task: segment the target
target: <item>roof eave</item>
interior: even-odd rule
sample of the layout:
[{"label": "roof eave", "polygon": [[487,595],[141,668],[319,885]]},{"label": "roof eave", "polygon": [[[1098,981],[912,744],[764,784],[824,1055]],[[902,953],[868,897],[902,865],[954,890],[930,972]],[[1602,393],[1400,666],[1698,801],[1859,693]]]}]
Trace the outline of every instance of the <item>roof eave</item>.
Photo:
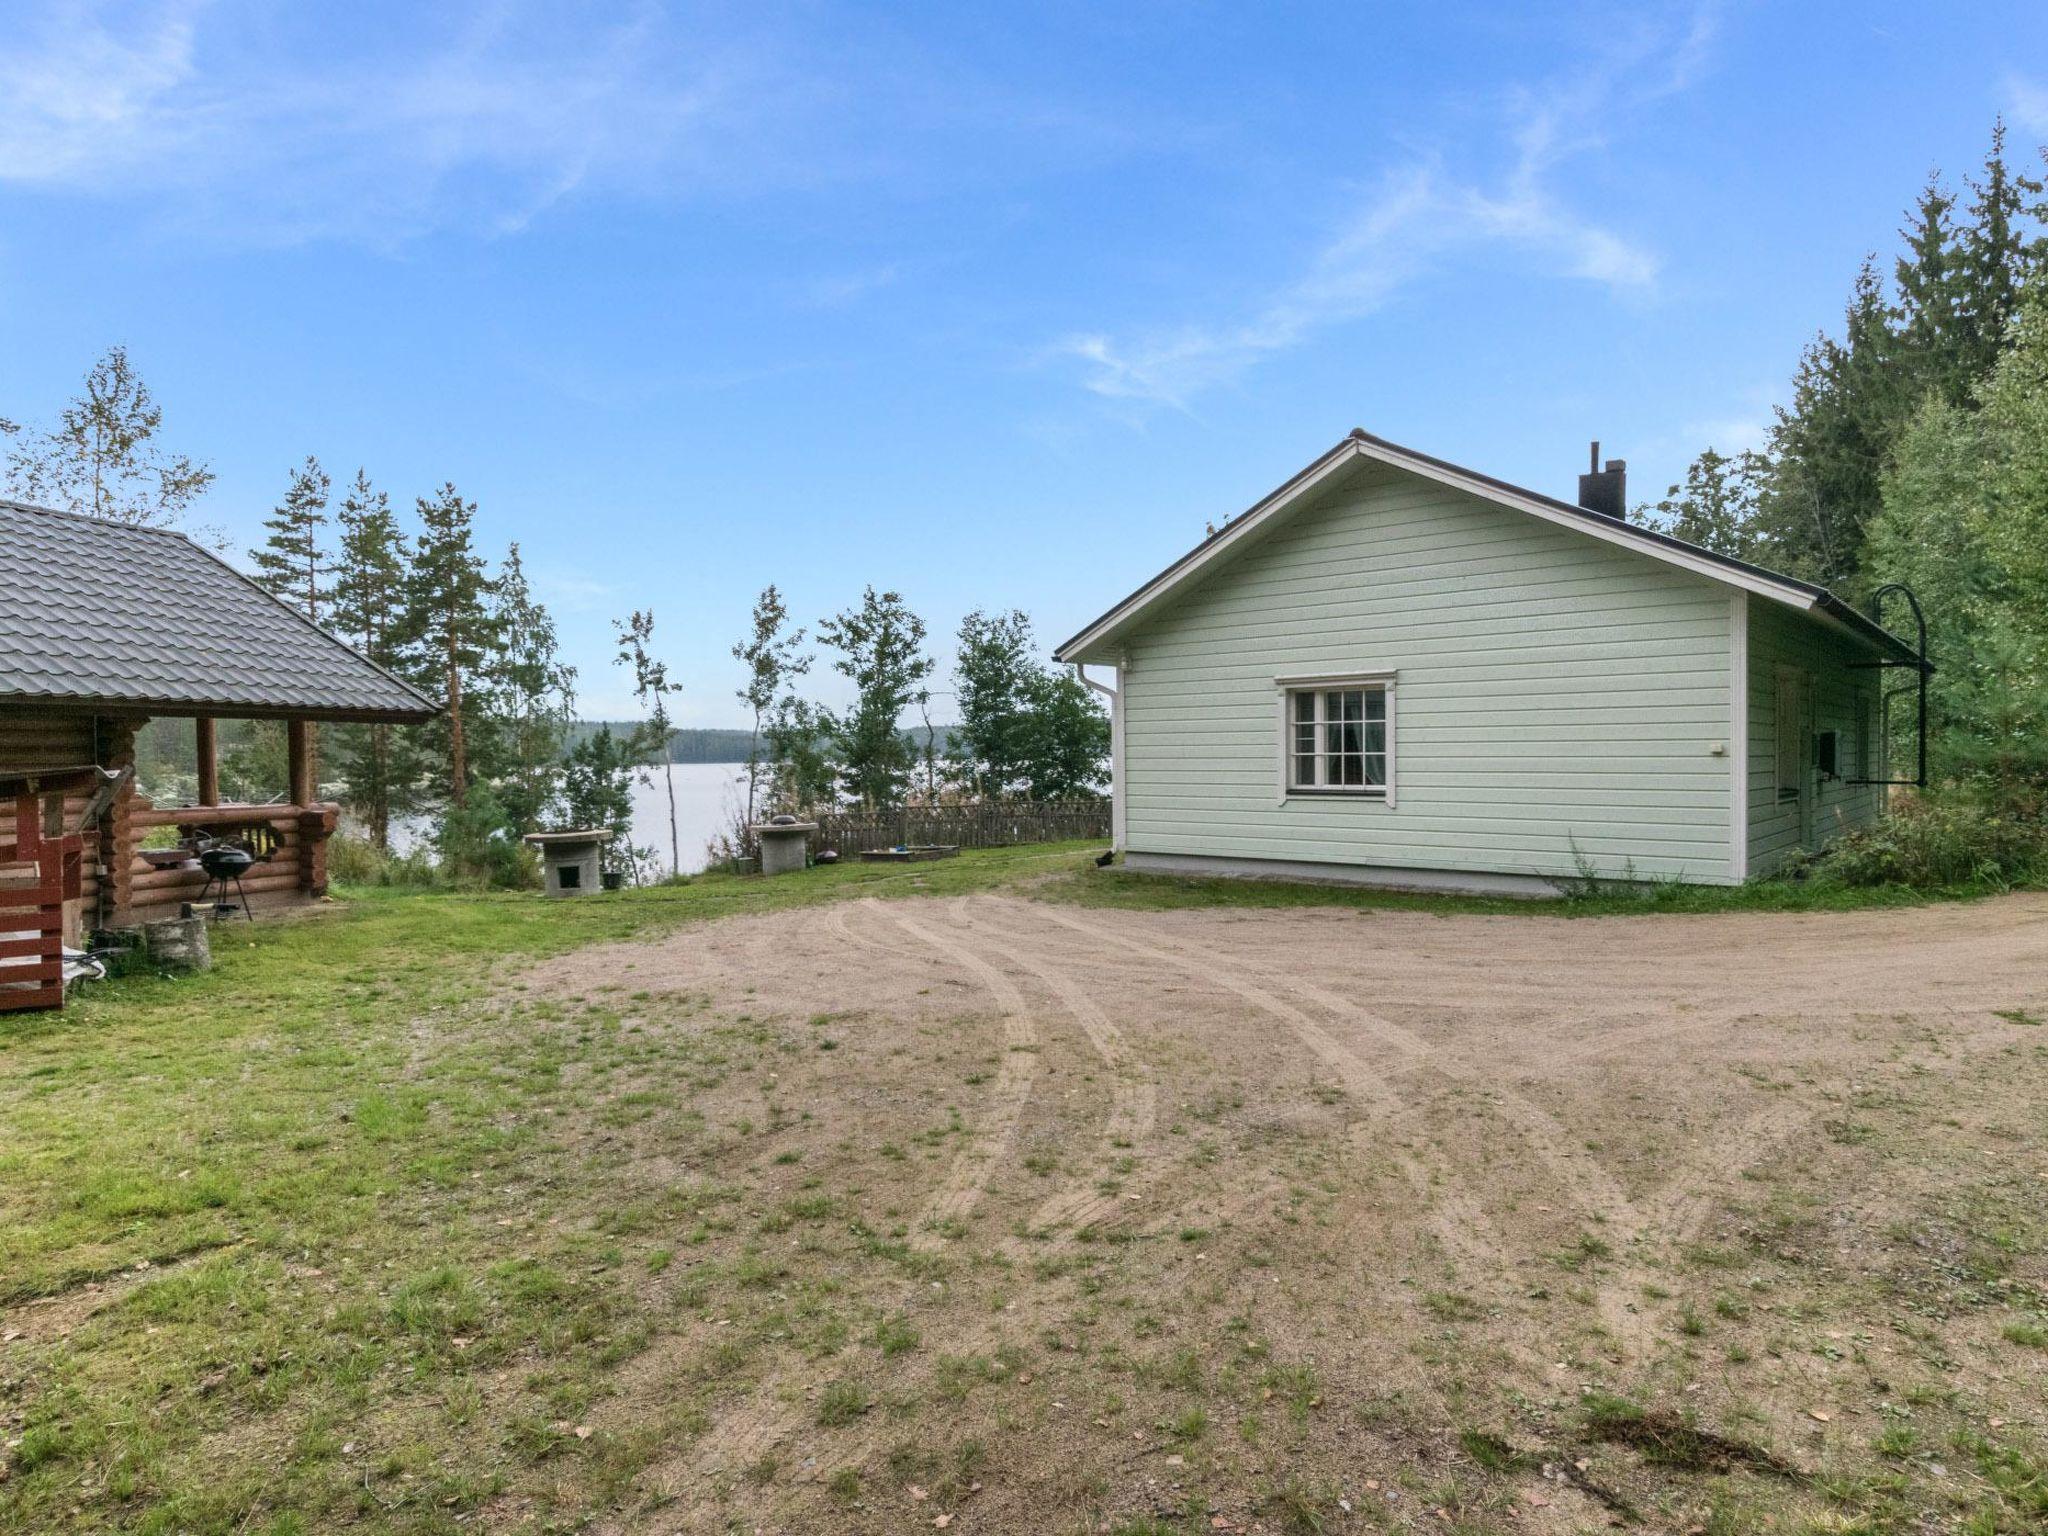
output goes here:
[{"label": "roof eave", "polygon": [[1614,519],[1496,479],[1355,429],[1330,451],[1184,555],[1054,651],[1056,661],[1106,661],[1102,647],[1140,620],[1159,599],[1248,542],[1260,527],[1328,481],[1333,471],[1361,457],[1430,479],[1494,503],[1504,505],[1731,586],[1757,594],[1798,611],[1813,612],[1903,658],[1919,660],[1911,647],[1826,589],[1689,544],[1658,531]]},{"label": "roof eave", "polygon": [[432,720],[445,711],[434,708],[371,708],[325,705],[261,704],[230,700],[204,701],[116,696],[27,694],[0,692],[0,706],[76,715],[140,715],[155,718],[197,718],[286,720],[299,719],[330,723],[417,725]]}]

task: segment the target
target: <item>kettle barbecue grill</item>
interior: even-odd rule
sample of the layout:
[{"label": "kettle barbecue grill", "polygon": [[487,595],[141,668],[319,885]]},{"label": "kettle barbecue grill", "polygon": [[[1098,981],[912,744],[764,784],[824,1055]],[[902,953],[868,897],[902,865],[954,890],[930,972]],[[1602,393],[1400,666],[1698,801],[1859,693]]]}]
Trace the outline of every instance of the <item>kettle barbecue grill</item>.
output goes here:
[{"label": "kettle barbecue grill", "polygon": [[232,884],[245,918],[253,922],[253,913],[242,885],[242,877],[257,860],[249,851],[229,843],[214,843],[199,850],[198,860],[208,879],[200,894],[200,904],[204,906],[209,892],[218,892],[212,908],[216,916],[224,917],[232,914],[237,903],[227,901],[228,887]]}]

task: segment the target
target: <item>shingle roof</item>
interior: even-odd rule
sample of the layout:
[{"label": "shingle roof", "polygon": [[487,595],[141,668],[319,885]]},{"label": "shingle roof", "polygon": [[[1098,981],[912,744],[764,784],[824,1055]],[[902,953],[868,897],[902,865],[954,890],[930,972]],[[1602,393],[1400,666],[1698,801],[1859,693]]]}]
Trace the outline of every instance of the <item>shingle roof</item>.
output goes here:
[{"label": "shingle roof", "polygon": [[432,717],[438,706],[272,596],[221,558],[181,534],[0,500],[0,702],[57,701],[155,708],[162,712],[414,721]]}]

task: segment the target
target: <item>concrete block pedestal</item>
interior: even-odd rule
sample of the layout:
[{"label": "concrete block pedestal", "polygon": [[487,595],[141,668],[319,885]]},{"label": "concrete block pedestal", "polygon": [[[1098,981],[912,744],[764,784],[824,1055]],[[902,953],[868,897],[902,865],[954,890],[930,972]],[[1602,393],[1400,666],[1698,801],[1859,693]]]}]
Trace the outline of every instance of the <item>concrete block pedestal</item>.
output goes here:
[{"label": "concrete block pedestal", "polygon": [[816,823],[799,821],[789,816],[781,816],[749,828],[759,839],[761,854],[761,871],[766,876],[801,872],[807,867],[807,836],[818,828]]},{"label": "concrete block pedestal", "polygon": [[602,888],[601,849],[614,835],[604,828],[529,834],[523,840],[540,850],[543,861],[543,893],[549,897],[579,896]]}]

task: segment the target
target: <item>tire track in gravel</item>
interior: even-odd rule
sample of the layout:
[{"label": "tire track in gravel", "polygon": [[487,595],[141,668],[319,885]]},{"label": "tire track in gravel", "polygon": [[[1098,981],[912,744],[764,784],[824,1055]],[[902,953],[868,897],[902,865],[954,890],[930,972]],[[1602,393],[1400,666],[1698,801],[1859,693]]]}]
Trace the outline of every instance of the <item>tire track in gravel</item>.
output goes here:
[{"label": "tire track in gravel", "polygon": [[[1573,1147],[1571,1133],[1544,1108],[1455,1061],[1417,1034],[1333,991],[1299,978],[1275,976],[1261,969],[1249,967],[1247,972],[1360,1027],[1422,1069],[1481,1093],[1489,1106],[1513,1127],[1524,1145],[1581,1213],[1615,1233],[1625,1251],[1636,1253],[1648,1232],[1648,1217],[1611,1174]],[[1599,1308],[1602,1322],[1634,1349],[1646,1342],[1640,1318],[1618,1294],[1602,1290]],[[1638,1259],[1631,1258],[1629,1268],[1640,1271]]]},{"label": "tire track in gravel", "polygon": [[[990,1093],[990,1139],[962,1150],[936,1192],[927,1200],[909,1238],[912,1247],[928,1250],[942,1246],[945,1239],[931,1227],[966,1216],[978,1203],[1003,1151],[1010,1144],[1038,1070],[1036,1031],[1025,998],[1010,979],[976,956],[870,897],[856,904],[870,916],[888,919],[918,942],[917,947],[899,946],[883,938],[857,936],[836,907],[831,922],[838,939],[865,953],[884,952],[905,960],[928,961],[933,955],[972,974],[992,994],[1004,1018],[1004,1054]],[[775,1374],[718,1417],[711,1430],[692,1447],[686,1458],[688,1474],[696,1480],[734,1478],[760,1463],[804,1430],[806,1404],[793,1401],[811,1374],[794,1370]],[[882,1432],[871,1428],[843,1447],[840,1461],[860,1460],[873,1452]],[[683,1497],[684,1490],[671,1484],[666,1491]]]},{"label": "tire track in gravel", "polygon": [[874,919],[887,916],[887,909],[878,898],[864,897],[855,901],[832,903],[828,921],[834,935],[846,946],[862,953],[890,955],[922,965],[930,965],[934,959],[928,948],[921,946],[898,945],[871,934],[856,934],[847,920],[848,911],[857,911]]},{"label": "tire track in gravel", "polygon": [[1360,1123],[1352,1128],[1353,1140],[1392,1159],[1412,1188],[1438,1243],[1467,1276],[1492,1278],[1498,1271],[1504,1244],[1478,1202],[1456,1185],[1454,1173],[1434,1182],[1428,1169],[1404,1148],[1381,1135],[1389,1121],[1412,1119],[1412,1107],[1392,1088],[1385,1074],[1358,1056],[1309,1015],[1226,966],[1134,940],[1045,908],[1037,915],[1085,937],[1173,967],[1217,989],[1231,993],[1259,1011],[1278,1020],[1360,1100],[1379,1107],[1383,1124]]},{"label": "tire track in gravel", "polygon": [[1012,980],[978,956],[897,912],[888,916],[902,930],[978,980],[995,1000],[1003,1018],[1003,1053],[985,1112],[988,1123],[984,1136],[961,1151],[938,1191],[926,1204],[910,1238],[911,1246],[928,1250],[943,1246],[946,1239],[932,1228],[964,1218],[978,1205],[1003,1154],[1010,1148],[1038,1071],[1037,1034],[1029,1006]]},{"label": "tire track in gravel", "polygon": [[[953,905],[957,920],[984,935],[987,949],[1039,980],[1079,1025],[1111,1079],[1111,1111],[1099,1139],[1099,1159],[1106,1164],[1125,1148],[1135,1149],[1151,1137],[1156,1121],[1156,1086],[1148,1068],[1136,1060],[1122,1032],[1072,977],[1001,941],[1007,934],[978,915],[997,903],[963,899]],[[1034,1232],[1065,1226],[1075,1233],[1123,1214],[1128,1200],[1116,1193],[1102,1193],[1094,1179],[1082,1178],[1047,1200],[1033,1213],[1030,1224]],[[1150,1182],[1164,1170],[1152,1167],[1140,1182]]]}]

